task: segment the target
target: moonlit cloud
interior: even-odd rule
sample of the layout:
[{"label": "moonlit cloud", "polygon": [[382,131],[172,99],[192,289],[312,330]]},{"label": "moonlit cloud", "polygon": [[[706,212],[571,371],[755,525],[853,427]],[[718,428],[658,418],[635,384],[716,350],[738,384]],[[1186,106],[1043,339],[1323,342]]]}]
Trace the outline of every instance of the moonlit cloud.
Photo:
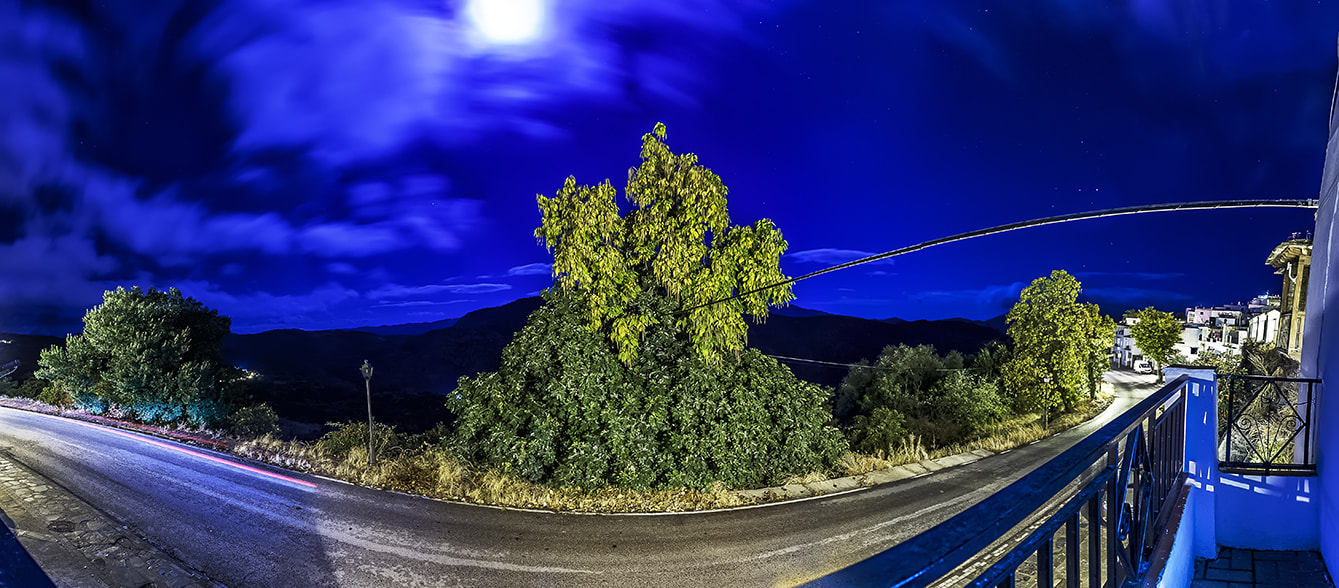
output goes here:
[{"label": "moonlit cloud", "polygon": [[506,273],[507,276],[520,276],[543,275],[550,275],[552,270],[552,264],[548,263],[534,263],[512,267]]},{"label": "moonlit cloud", "polygon": [[420,286],[404,286],[396,284],[388,284],[377,288],[367,293],[368,298],[375,300],[390,298],[425,296],[439,294],[484,294],[510,290],[511,286],[506,284],[488,283],[479,283],[475,284],[440,284]]},{"label": "moonlit cloud", "polygon": [[[785,258],[796,262],[829,265],[836,265],[876,255],[874,252],[834,248],[821,248],[794,252],[785,255]],[[885,259],[869,263],[889,265],[895,264],[893,259]]]}]

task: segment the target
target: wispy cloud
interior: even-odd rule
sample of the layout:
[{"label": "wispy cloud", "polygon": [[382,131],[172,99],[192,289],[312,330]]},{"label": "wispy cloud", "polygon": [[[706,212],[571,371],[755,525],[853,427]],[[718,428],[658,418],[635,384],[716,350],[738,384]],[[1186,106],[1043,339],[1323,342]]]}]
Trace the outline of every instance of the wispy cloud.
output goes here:
[{"label": "wispy cloud", "polygon": [[533,263],[524,265],[512,267],[505,273],[508,276],[550,275],[552,266],[550,263]]},{"label": "wispy cloud", "polygon": [[474,284],[438,284],[419,286],[406,286],[395,284],[389,284],[381,286],[367,293],[368,298],[374,300],[381,300],[387,298],[394,298],[427,296],[439,294],[483,294],[511,290],[511,286],[507,284],[493,283],[478,283]]},{"label": "wispy cloud", "polygon": [[956,290],[942,290],[918,292],[908,296],[912,301],[935,302],[944,305],[954,305],[986,307],[992,309],[1002,309],[1006,310],[1014,304],[1023,290],[1029,284],[1022,282],[1014,282],[1009,284],[990,285],[981,288]]},{"label": "wispy cloud", "polygon": [[[834,248],[819,248],[794,252],[785,255],[785,258],[801,263],[808,263],[828,265],[836,265],[875,255],[877,253],[857,250]],[[894,260],[886,259],[870,263],[885,265],[894,265]]]}]

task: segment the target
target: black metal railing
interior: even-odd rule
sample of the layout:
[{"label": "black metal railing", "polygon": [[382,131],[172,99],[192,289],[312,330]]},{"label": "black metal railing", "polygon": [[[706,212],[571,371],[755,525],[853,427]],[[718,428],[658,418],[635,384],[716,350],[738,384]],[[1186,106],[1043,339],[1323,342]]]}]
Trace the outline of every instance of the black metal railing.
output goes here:
[{"label": "black metal railing", "polygon": [[1224,375],[1219,378],[1218,460],[1220,472],[1254,475],[1312,475],[1316,474],[1315,433],[1311,425],[1320,393],[1320,379],[1287,378],[1241,375]]},{"label": "black metal railing", "polygon": [[[1022,577],[1035,575],[1037,586],[1053,587],[1058,570],[1068,586],[1118,586],[1144,578],[1155,537],[1184,483],[1185,410],[1187,389],[1192,380],[1184,374],[1024,477],[932,529],[872,557],[809,583],[813,586],[926,586],[937,584],[976,586],[1013,586]],[[1056,563],[1055,536],[1063,528],[1062,568]],[[986,556],[1003,551],[1003,556]]]}]

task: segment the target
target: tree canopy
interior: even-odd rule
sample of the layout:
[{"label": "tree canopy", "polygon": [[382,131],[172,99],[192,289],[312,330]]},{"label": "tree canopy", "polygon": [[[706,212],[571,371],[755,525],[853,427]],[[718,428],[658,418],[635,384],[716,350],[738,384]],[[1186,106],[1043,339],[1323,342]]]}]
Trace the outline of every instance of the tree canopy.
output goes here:
[{"label": "tree canopy", "polygon": [[59,385],[77,404],[98,412],[113,404],[126,408],[134,417],[147,422],[191,422],[197,424],[216,424],[227,418],[235,371],[221,361],[223,340],[230,330],[230,320],[174,288],[164,291],[119,288],[103,293],[103,303],[85,312],[83,334],[68,336],[64,346],[53,346],[42,351],[36,376]]},{"label": "tree canopy", "polygon": [[1077,302],[1081,289],[1080,282],[1064,270],[1055,270],[1047,277],[1039,277],[1021,292],[1019,300],[1006,315],[1008,333],[1014,343],[1013,355],[1002,369],[1006,387],[1013,394],[1017,410],[1038,410],[1046,414],[1062,405],[1067,412],[1072,409],[1082,390],[1093,392],[1102,372],[1106,371],[1106,351],[1113,345],[1114,321],[1101,315],[1095,304]]},{"label": "tree canopy", "polygon": [[1138,320],[1131,326],[1130,330],[1136,344],[1149,359],[1153,361],[1158,372],[1158,382],[1162,381],[1161,368],[1169,364],[1174,354],[1174,345],[1181,341],[1182,325],[1172,314],[1160,311],[1151,306],[1137,312],[1135,316]]},{"label": "tree canopy", "polygon": [[[794,299],[789,285],[749,294],[744,293],[788,279],[778,268],[787,243],[772,222],[765,218],[745,227],[731,225],[726,203],[727,189],[718,176],[699,163],[695,154],[673,154],[665,143],[665,125],[659,124],[642,138],[641,165],[629,170],[625,194],[633,209],[621,216],[615,190],[607,180],[596,186],[578,185],[572,176],[553,197],[537,196],[543,219],[535,234],[554,254],[553,273],[558,288],[575,293],[582,300],[584,323],[590,331],[603,333],[617,346],[619,359],[627,364],[636,360],[641,339],[652,324],[667,317],[655,314],[654,298],[668,298],[673,319],[688,336],[694,351],[709,362],[719,360],[722,354],[742,350],[748,334],[744,314],[765,320],[771,307]],[[739,294],[745,294],[722,303],[706,305]]]},{"label": "tree canopy", "polygon": [[462,378],[448,405],[458,420],[449,445],[468,461],[534,481],[562,486],[705,487],[718,480],[732,487],[768,486],[791,476],[833,469],[846,444],[840,432],[830,425],[829,390],[796,379],[788,368],[746,346],[746,314],[764,318],[769,307],[794,298],[787,286],[704,306],[784,279],[778,261],[787,244],[769,220],[761,220],[748,227],[732,226],[726,210],[726,185],[691,154],[675,155],[664,145],[665,126],[657,124],[654,132],[643,136],[640,165],[630,170],[626,191],[632,209],[621,215],[610,182],[582,187],[570,176],[554,197],[537,197],[543,220],[534,234],[553,252],[555,286],[544,291],[545,302],[504,350],[498,371]]}]

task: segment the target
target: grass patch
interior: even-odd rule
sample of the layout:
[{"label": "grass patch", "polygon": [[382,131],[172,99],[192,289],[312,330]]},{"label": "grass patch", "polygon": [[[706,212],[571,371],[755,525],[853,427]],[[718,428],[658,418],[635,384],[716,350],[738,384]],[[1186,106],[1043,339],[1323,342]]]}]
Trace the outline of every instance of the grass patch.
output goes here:
[{"label": "grass patch", "polygon": [[886,456],[875,456],[851,452],[841,457],[839,464],[843,469],[843,475],[852,476],[906,464],[968,452],[977,449],[999,452],[1023,446],[1066,430],[1094,418],[1111,404],[1111,395],[1100,395],[1097,400],[1080,404],[1073,413],[1067,413],[1052,419],[1047,428],[1043,429],[1040,414],[1033,413],[1012,417],[989,426],[976,438],[966,441],[938,447],[925,447],[921,439],[912,434],[897,450]]}]

